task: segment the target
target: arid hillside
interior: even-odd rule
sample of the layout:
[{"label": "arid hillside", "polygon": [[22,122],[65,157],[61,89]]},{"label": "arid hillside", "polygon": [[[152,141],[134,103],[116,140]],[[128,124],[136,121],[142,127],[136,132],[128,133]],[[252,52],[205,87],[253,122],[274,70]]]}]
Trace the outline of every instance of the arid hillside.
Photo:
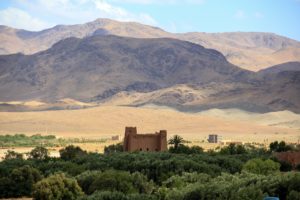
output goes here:
[{"label": "arid hillside", "polygon": [[259,71],[259,73],[264,75],[271,74],[277,74],[284,71],[300,71],[300,62],[287,62],[289,63],[284,63],[267,68]]},{"label": "arid hillside", "polygon": [[300,105],[300,96],[299,77],[300,73],[290,72],[283,72],[279,74],[265,76],[260,80],[256,82],[224,82],[218,83],[214,82],[206,84],[192,85],[182,84],[149,92],[123,91],[112,96],[101,100],[100,102],[109,105],[117,105],[140,106],[151,104],[171,107],[184,112],[196,112],[209,109],[217,108],[221,109],[236,108],[252,112],[265,113],[267,112],[289,110],[298,113]]},{"label": "arid hillside", "polygon": [[120,37],[119,36],[93,36],[82,39],[74,38],[70,38],[60,41],[47,50],[31,55],[27,55],[17,54],[0,56],[0,101],[36,100],[56,100],[65,98],[69,98],[88,101],[94,98],[97,99],[105,97],[120,91],[128,91],[132,90],[144,92],[183,83],[196,83],[223,82],[227,80],[239,81],[244,78],[246,81],[251,74],[254,74],[249,71],[241,69],[229,63],[221,53],[215,50],[207,49],[199,45],[192,43],[175,39],[160,38],[154,39],[141,39]]},{"label": "arid hillside", "polygon": [[[125,93],[126,95],[117,96],[121,105],[140,106],[147,104],[154,104],[172,107],[182,111],[194,112],[214,108],[236,108],[258,113],[289,110],[300,114],[300,74],[297,62],[283,64],[269,69],[274,73],[254,72],[248,71],[231,64],[226,59],[220,52],[189,42],[175,39],[163,38],[154,38],[150,39],[113,36],[102,36],[96,35],[82,39],[76,38],[67,38],[53,45],[50,49],[31,55],[16,54],[0,56],[0,99],[1,103],[0,110],[5,111],[24,111],[28,110],[25,105],[8,103],[12,101],[41,101],[52,104],[34,110],[78,109],[91,106],[85,106],[73,104],[62,104],[60,99],[75,99],[83,102],[95,104],[109,101],[119,93]],[[126,103],[124,96],[133,94],[134,101]],[[187,89],[180,89],[181,85]]]},{"label": "arid hillside", "polygon": [[159,28],[132,22],[120,22],[108,19],[99,19],[85,24],[71,25],[58,25],[52,28],[37,32],[15,29],[4,26],[0,26],[0,54],[10,54],[20,52],[26,54],[32,54],[49,48],[58,41],[71,37],[83,38],[94,35],[109,35],[109,34],[128,37],[141,38],[175,38],[192,42],[203,46],[207,48],[215,49],[221,52],[226,57],[228,61],[236,65],[249,70],[255,71],[286,62],[295,61],[300,61],[300,42],[271,33],[247,32],[219,33],[206,33],[198,32],[179,34],[167,32]]}]

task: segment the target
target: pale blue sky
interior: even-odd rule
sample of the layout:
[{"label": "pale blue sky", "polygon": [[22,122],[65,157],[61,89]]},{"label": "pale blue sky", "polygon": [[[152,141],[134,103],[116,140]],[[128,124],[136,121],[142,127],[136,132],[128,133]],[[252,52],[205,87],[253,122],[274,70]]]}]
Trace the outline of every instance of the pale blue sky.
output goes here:
[{"label": "pale blue sky", "polygon": [[57,24],[73,24],[84,23],[99,18],[110,18],[123,21],[135,21],[160,27],[171,32],[214,32],[247,31],[272,32],[277,34],[286,36],[300,41],[300,0],[0,0],[0,24],[20,28],[31,30],[39,30],[51,27]]}]

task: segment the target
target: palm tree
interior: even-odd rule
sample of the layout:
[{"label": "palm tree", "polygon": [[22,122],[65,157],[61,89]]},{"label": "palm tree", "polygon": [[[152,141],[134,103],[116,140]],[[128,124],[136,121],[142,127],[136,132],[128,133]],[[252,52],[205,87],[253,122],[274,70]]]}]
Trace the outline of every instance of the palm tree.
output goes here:
[{"label": "palm tree", "polygon": [[187,143],[187,141],[185,141],[182,137],[178,135],[174,135],[173,137],[169,139],[168,144],[173,145],[174,145],[174,149],[178,149],[179,145],[184,144],[182,143]]}]

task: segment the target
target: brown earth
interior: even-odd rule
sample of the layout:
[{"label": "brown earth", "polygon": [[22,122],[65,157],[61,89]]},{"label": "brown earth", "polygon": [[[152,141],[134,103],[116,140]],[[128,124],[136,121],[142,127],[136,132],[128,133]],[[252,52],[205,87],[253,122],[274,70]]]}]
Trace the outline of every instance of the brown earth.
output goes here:
[{"label": "brown earth", "polygon": [[[249,114],[237,111],[227,112],[222,114],[210,113],[185,113],[167,108],[152,108],[113,106],[101,106],[92,108],[77,110],[43,111],[39,112],[0,112],[0,134],[9,134],[22,133],[30,135],[38,133],[45,134],[53,134],[64,137],[82,137],[89,138],[110,137],[117,134],[124,134],[124,127],[129,126],[137,126],[140,133],[151,133],[163,129],[168,130],[168,137],[177,134],[181,134],[186,139],[202,141],[207,139],[208,134],[217,134],[222,135],[223,139],[236,141],[259,142],[266,140],[270,142],[276,140],[282,140],[294,142],[300,139],[299,115],[288,112],[278,112],[266,114]],[[225,116],[233,116],[231,118]]]}]

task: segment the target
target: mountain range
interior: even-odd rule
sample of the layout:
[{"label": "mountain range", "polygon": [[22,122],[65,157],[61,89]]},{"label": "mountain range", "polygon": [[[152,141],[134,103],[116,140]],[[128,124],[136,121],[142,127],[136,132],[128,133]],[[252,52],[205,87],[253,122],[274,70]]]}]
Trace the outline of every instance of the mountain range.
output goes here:
[{"label": "mountain range", "polygon": [[1,76],[0,83],[2,87],[0,89],[2,101],[11,100],[23,100],[35,98],[36,99],[48,100],[64,98],[71,98],[88,101],[90,97],[105,97],[113,92],[133,90],[142,92],[146,92],[179,84],[196,84],[234,80],[245,79],[252,74],[252,72],[241,69],[229,63],[221,53],[192,43],[174,39],[145,39],[127,38],[109,35],[110,36],[92,36],[81,39],[77,38],[67,38],[53,45],[50,49],[31,55],[16,54],[0,56],[0,72]]},{"label": "mountain range", "polygon": [[[121,96],[120,102],[132,95],[136,98],[129,97],[134,101],[120,104],[134,106],[140,106],[148,104],[154,104],[170,106],[185,111],[194,111],[215,108],[240,108],[246,110],[258,112],[264,112],[288,109],[299,113],[299,100],[300,72],[282,70],[275,73],[256,73],[239,68],[229,63],[223,55],[217,51],[192,43],[174,39],[145,39],[127,38],[116,36],[101,36],[97,35],[81,39],[77,38],[68,38],[57,43],[47,50],[31,55],[16,54],[0,56],[0,72],[1,76],[0,83],[1,101],[22,100],[39,100],[53,102],[59,99],[68,98],[77,99],[83,101],[98,101],[104,104]],[[119,93],[128,92],[125,96]],[[138,91],[143,95],[136,95]]]},{"label": "mountain range", "polygon": [[126,37],[143,38],[173,38],[192,42],[203,46],[207,48],[215,49],[221,52],[226,58],[230,62],[245,69],[256,71],[275,65],[287,62],[296,61],[300,61],[300,42],[271,33],[247,32],[217,33],[205,33],[201,32],[181,33],[169,33],[159,28],[145,25],[133,22],[120,22],[108,19],[98,19],[94,21],[85,24],[73,25],[58,25],[52,28],[41,31],[35,32],[24,30],[11,28],[6,26],[0,26],[0,54],[10,54],[15,53],[32,54],[49,48],[58,41],[71,37],[83,38],[94,35],[109,35],[109,34]]},{"label": "mountain range", "polygon": [[[273,58],[272,62],[280,58],[278,51],[288,53],[287,49],[299,50],[299,42],[273,34],[263,33],[231,33],[210,34],[200,33],[172,34],[157,28],[134,23],[123,23],[105,19],[101,19],[84,25],[60,26],[39,32],[32,32],[14,29],[2,26],[0,30],[0,36],[2,53],[23,52],[9,55],[0,55],[0,102],[0,110],[5,111],[28,110],[26,103],[16,104],[6,102],[15,101],[28,102],[37,101],[47,102],[40,106],[36,106],[34,110],[54,109],[69,109],[87,107],[98,105],[116,105],[137,106],[156,105],[172,107],[185,112],[196,112],[213,108],[235,108],[260,113],[284,110],[300,113],[300,63],[295,61],[299,58],[297,53],[293,55],[297,58],[292,62],[285,63],[256,71],[241,68],[229,62],[232,57],[222,51],[210,49],[215,45],[228,50],[236,49],[240,53],[249,56],[253,63],[260,63],[260,59],[252,56],[254,52],[264,58],[261,48]],[[66,102],[60,99],[71,99]],[[200,43],[207,44],[201,47]],[[88,102],[83,104],[77,101]]]}]

